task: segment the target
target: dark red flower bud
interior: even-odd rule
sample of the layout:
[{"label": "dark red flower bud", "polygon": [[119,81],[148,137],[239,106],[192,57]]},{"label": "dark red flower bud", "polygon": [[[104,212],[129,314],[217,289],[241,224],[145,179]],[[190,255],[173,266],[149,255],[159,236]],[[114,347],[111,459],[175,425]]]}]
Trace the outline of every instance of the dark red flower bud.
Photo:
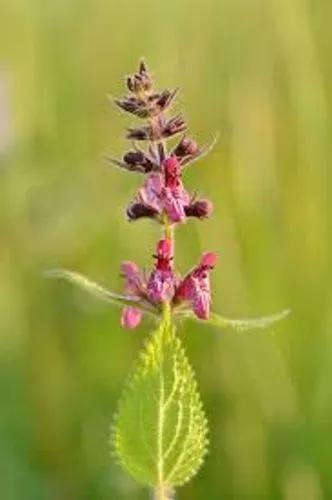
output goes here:
[{"label": "dark red flower bud", "polygon": [[149,109],[145,102],[138,98],[131,96],[120,99],[115,99],[115,103],[123,110],[130,113],[135,115],[143,119],[148,118],[151,114]]},{"label": "dark red flower bud", "polygon": [[143,92],[147,92],[151,90],[153,86],[153,81],[149,72],[144,62],[141,60],[138,73],[133,74],[127,78],[127,86],[130,91],[134,93],[139,94]]},{"label": "dark red flower bud", "polygon": [[187,126],[183,118],[179,115],[165,122],[165,121],[161,119],[156,121],[153,128],[149,125],[135,128],[128,128],[127,138],[140,141],[144,140],[157,141],[165,138],[165,139],[179,133],[183,132],[187,127]]},{"label": "dark red flower bud", "polygon": [[136,220],[142,218],[153,218],[157,216],[158,215],[158,211],[152,207],[147,205],[143,203],[134,203],[127,208],[127,215],[130,220]]},{"label": "dark red flower bud", "polygon": [[139,65],[139,73],[141,74],[148,73],[148,69],[146,64],[144,60],[142,59],[141,58]]},{"label": "dark red flower bud", "polygon": [[184,131],[185,129],[186,131],[187,126],[185,121],[181,115],[177,115],[166,122],[162,130],[162,137],[166,138],[174,135]]},{"label": "dark red flower bud", "polygon": [[142,80],[145,80],[145,84],[146,86],[145,90],[150,90],[151,86],[152,88],[153,82],[152,77],[144,60],[141,60],[139,66],[139,75],[141,76]]},{"label": "dark red flower bud", "polygon": [[155,106],[156,104],[156,109],[158,109],[158,113],[159,113],[165,110],[171,103],[175,97],[177,93],[177,89],[176,89],[172,92],[166,89],[160,94],[156,96],[155,95],[156,99]]},{"label": "dark red flower bud", "polygon": [[[150,118],[158,115],[164,111],[169,106],[176,94],[176,90],[172,92],[168,90],[164,90],[163,92],[150,95],[140,95],[143,93],[137,90],[137,93],[134,89],[136,96],[126,96],[121,99],[115,99],[115,103],[123,110],[133,114],[143,119]],[[128,88],[135,89],[138,84],[137,81],[141,79],[141,75],[135,75],[134,77],[130,77],[127,81]]]},{"label": "dark red flower bud", "polygon": [[179,159],[181,159],[187,156],[193,156],[199,153],[199,147],[196,142],[192,139],[186,136],[183,136],[180,142],[178,143],[173,152]]},{"label": "dark red flower bud", "polygon": [[127,76],[126,82],[128,90],[131,90],[129,91],[134,92],[135,87],[134,83],[133,78],[134,77],[130,76],[128,78]]},{"label": "dark red flower bud", "polygon": [[125,154],[123,158],[124,163],[131,167],[131,171],[138,167],[138,170],[142,171],[146,173],[150,172],[155,166],[151,160],[143,151],[139,150],[130,151]]},{"label": "dark red flower bud", "polygon": [[189,217],[196,217],[200,219],[203,219],[208,217],[212,214],[213,210],[213,205],[210,201],[206,200],[197,200],[184,208],[186,216]]},{"label": "dark red flower bud", "polygon": [[128,131],[126,136],[128,139],[135,140],[143,141],[144,140],[151,140],[152,130],[150,126],[141,126],[143,127],[133,128],[128,128]]}]

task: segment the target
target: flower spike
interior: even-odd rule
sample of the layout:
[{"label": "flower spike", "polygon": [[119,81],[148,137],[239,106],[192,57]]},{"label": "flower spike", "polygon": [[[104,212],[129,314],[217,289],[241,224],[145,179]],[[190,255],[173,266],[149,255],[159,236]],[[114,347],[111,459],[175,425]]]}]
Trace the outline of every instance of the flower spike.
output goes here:
[{"label": "flower spike", "polygon": [[[121,273],[124,279],[124,290],[126,295],[113,294],[75,273],[60,271],[60,275],[107,299],[124,305],[121,321],[122,326],[133,329],[139,325],[143,312],[160,315],[166,304],[173,315],[188,315],[188,306],[196,318],[203,320],[209,319],[211,303],[210,272],[215,267],[217,258],[215,252],[204,253],[198,264],[181,278],[174,265],[174,226],[186,222],[189,217],[204,220],[213,214],[213,204],[207,199],[189,194],[183,182],[183,175],[186,166],[204,156],[213,148],[215,141],[209,146],[200,147],[197,143],[187,132],[187,123],[181,114],[168,116],[167,112],[176,96],[177,90],[156,90],[152,76],[145,62],[141,61],[137,71],[126,78],[127,95],[114,101],[121,109],[142,119],[143,123],[127,129],[127,138],[140,143],[140,148],[134,141],[131,148],[123,154],[122,159],[108,158],[112,163],[124,170],[139,173],[144,176],[143,184],[138,188],[136,194],[125,211],[130,222],[144,218],[153,220],[163,227],[163,236],[159,239],[154,257],[155,261],[150,271],[142,272],[135,263],[126,261],[121,264]],[[166,141],[180,133],[182,134],[177,143],[169,148]]]}]

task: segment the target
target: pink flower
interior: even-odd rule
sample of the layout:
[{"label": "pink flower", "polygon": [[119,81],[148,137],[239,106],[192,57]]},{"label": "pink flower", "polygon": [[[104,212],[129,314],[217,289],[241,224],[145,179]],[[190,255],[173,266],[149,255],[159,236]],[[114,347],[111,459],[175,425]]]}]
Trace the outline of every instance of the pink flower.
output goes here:
[{"label": "pink flower", "polygon": [[141,296],[144,295],[144,282],[142,274],[135,262],[129,261],[123,261],[121,265],[121,272],[126,281],[125,287],[125,291],[129,294],[137,296]]},{"label": "pink flower", "polygon": [[161,173],[151,173],[147,178],[143,187],[138,192],[138,200],[145,205],[155,210],[158,214],[162,213],[163,208],[160,197],[164,185],[163,181],[163,177]]},{"label": "pink flower", "polygon": [[[121,265],[122,274],[126,281],[125,286],[125,291],[131,296],[137,298],[143,298],[145,294],[145,286],[144,279],[138,267],[134,262],[128,261],[124,261]],[[121,325],[129,329],[133,329],[137,327],[141,321],[142,313],[140,309],[133,307],[129,306],[123,308],[121,320]]]},{"label": "pink flower", "polygon": [[[131,297],[149,303],[154,306],[158,306],[162,301],[171,301],[175,292],[176,281],[172,266],[173,256],[172,243],[167,239],[163,239],[158,242],[155,256],[156,261],[155,265],[148,278],[142,273],[134,262],[128,261],[123,262],[121,266],[122,274],[125,279],[125,291]],[[140,322],[142,314],[141,309],[130,306],[123,309],[121,322],[122,326],[132,329],[136,327]]]},{"label": "pink flower", "polygon": [[167,239],[163,239],[158,242],[157,249],[157,253],[154,257],[157,259],[154,270],[152,271],[148,280],[147,289],[147,296],[152,303],[158,303],[164,301],[168,301],[173,298],[175,289],[175,278],[172,266],[172,259],[173,261],[171,242]]},{"label": "pink flower", "polygon": [[178,287],[174,298],[174,302],[177,303],[184,301],[188,301],[190,302],[197,317],[201,319],[208,319],[210,314],[211,297],[210,286],[209,271],[213,269],[216,263],[217,255],[211,252],[203,255],[200,262],[197,267],[196,267],[186,275]]},{"label": "pink flower", "polygon": [[[208,319],[210,314],[211,296],[210,288],[209,271],[213,269],[216,263],[216,254],[212,253],[204,253],[198,265],[189,272],[180,282],[173,269],[173,253],[172,242],[167,239],[163,239],[158,242],[155,257],[156,261],[153,269],[147,277],[141,272],[135,263],[128,261],[122,263],[121,267],[123,275],[126,281],[125,286],[125,290],[131,297],[145,302],[157,307],[157,312],[160,303],[164,302],[168,302],[176,306],[183,302],[189,302],[191,305],[196,316],[201,319]],[[122,326],[130,329],[134,329],[139,325],[142,315],[142,311],[137,307],[128,306],[123,309],[121,321]]]},{"label": "pink flower", "polygon": [[172,223],[176,223],[184,221],[186,217],[183,203],[181,198],[183,193],[175,193],[169,188],[164,188],[161,194],[161,197],[164,210],[167,215],[169,219]]},{"label": "pink flower", "polygon": [[[181,178],[181,167],[177,158],[173,155],[165,159],[161,167],[161,172],[153,172],[149,174],[143,187],[138,191],[137,200],[131,205],[127,211],[128,216],[132,219],[136,219],[143,216],[154,217],[166,213],[169,219],[172,223],[183,222],[186,218],[186,208],[190,207],[191,201],[190,196],[184,188]],[[195,217],[199,211],[189,209],[189,215]]]},{"label": "pink flower", "polygon": [[[152,77],[145,63],[142,61],[137,72],[127,77],[127,87],[129,94],[114,101],[121,109],[145,121],[128,129],[126,137],[131,140],[140,142],[147,141],[145,147],[140,147],[134,142],[133,147],[123,155],[122,159],[110,158],[114,164],[122,169],[144,175],[143,185],[138,190],[133,201],[127,208],[127,217],[132,221],[144,218],[154,219],[161,224],[165,233],[169,233],[169,226],[184,222],[190,217],[202,220],[210,216],[213,210],[213,205],[209,200],[197,198],[196,194],[190,195],[183,185],[182,174],[188,165],[209,152],[211,147],[200,147],[195,140],[186,134],[187,124],[182,115],[170,116],[165,113],[176,96],[176,91],[165,90],[161,91],[155,90]],[[123,303],[127,304],[122,313],[121,324],[125,327],[132,329],[137,327],[145,310],[159,316],[162,312],[162,305],[166,303],[173,309],[175,315],[180,313],[178,306],[184,305],[185,314],[189,305],[199,319],[206,319],[210,316],[211,297],[209,273],[215,265],[217,256],[213,253],[205,253],[198,264],[181,279],[173,268],[173,242],[165,237],[158,242],[156,251],[154,267],[148,272],[142,272],[134,262],[123,262],[121,267],[125,283],[126,295],[123,299]],[[169,148],[166,140],[180,133],[184,133],[180,139]]]},{"label": "pink flower", "polygon": [[125,307],[122,312],[121,321],[121,326],[130,329],[134,329],[140,324],[142,316],[142,311],[139,309],[132,307],[128,306],[130,307]]},{"label": "pink flower", "polygon": [[164,176],[164,187],[161,194],[162,203],[165,211],[172,223],[184,221],[186,217],[185,212],[185,207],[190,203],[190,198],[187,192],[184,188],[181,178],[181,167],[179,162],[174,155],[165,159],[162,165],[162,172]]}]

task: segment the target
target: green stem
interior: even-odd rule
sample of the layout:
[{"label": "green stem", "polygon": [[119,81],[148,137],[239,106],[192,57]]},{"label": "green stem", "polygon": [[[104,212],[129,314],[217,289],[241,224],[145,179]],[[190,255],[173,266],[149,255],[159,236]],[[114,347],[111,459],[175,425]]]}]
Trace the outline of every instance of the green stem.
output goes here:
[{"label": "green stem", "polygon": [[169,489],[164,487],[165,486],[159,486],[154,490],[153,495],[153,500],[172,500],[174,499],[174,495],[172,495],[172,493]]},{"label": "green stem", "polygon": [[164,228],[165,238],[171,240],[172,242],[173,245],[174,243],[174,231],[173,226],[169,221],[167,216],[165,214],[164,219]]},{"label": "green stem", "polygon": [[[153,500],[172,500],[173,496],[168,487],[164,485],[164,474],[162,462],[161,461],[158,465],[159,484],[153,489]],[[170,222],[166,213],[164,213],[162,217],[164,238],[170,240],[172,247],[172,253],[174,258],[174,230],[173,226]],[[162,310],[161,323],[163,323],[166,332],[172,321],[171,310],[171,305],[167,302],[162,303]],[[164,418],[164,411],[162,405],[158,417],[158,432],[159,436],[158,445],[158,454],[161,459],[163,455],[162,428],[164,424],[163,420]],[[162,393],[164,392],[164,387],[163,372],[161,369],[160,374],[160,385]],[[154,127],[154,120],[151,121],[151,126]],[[164,151],[166,152],[166,147],[163,142]],[[158,142],[156,143],[158,148]]]},{"label": "green stem", "polygon": [[[163,369],[163,354],[161,350],[160,354],[161,358],[160,375],[159,381],[160,387],[160,401],[157,424],[157,435],[158,441],[157,445],[158,453],[157,467],[158,473],[158,484],[155,488],[153,494],[154,500],[170,500],[171,498],[169,490],[164,483],[165,478],[164,469],[164,444],[163,440],[164,430],[164,424],[165,412],[164,408],[165,404],[165,383]],[[161,327],[162,336],[160,339],[160,348],[162,349],[166,339],[165,335],[168,335],[171,327],[170,324],[172,319],[171,316],[171,308],[169,302],[165,302],[162,304]]]}]

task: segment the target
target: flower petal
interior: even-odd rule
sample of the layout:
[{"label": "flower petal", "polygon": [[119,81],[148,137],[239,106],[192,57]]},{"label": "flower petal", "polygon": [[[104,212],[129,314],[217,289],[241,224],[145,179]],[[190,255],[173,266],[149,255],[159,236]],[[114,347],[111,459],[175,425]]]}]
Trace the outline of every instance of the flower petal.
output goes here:
[{"label": "flower petal", "polygon": [[130,329],[134,329],[140,324],[142,316],[142,311],[133,307],[125,307],[122,312],[121,323],[122,327]]}]

